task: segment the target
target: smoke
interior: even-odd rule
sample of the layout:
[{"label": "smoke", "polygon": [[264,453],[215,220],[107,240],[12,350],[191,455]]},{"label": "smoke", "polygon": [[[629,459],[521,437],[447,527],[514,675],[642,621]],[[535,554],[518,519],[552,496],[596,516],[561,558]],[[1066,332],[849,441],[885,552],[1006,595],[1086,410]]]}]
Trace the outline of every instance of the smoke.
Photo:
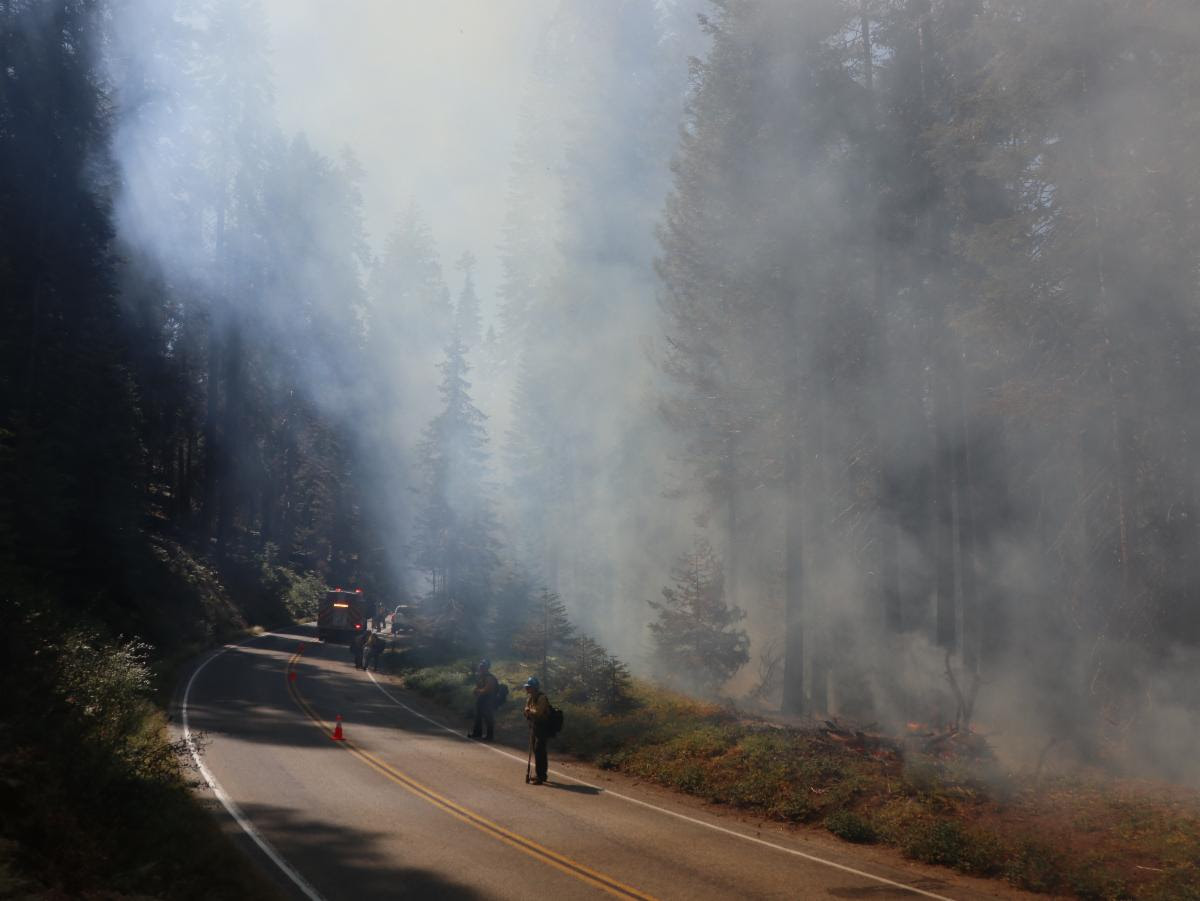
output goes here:
[{"label": "smoke", "polygon": [[500,275],[495,251],[505,211],[504,189],[522,101],[530,78],[537,42],[554,17],[555,0],[524,2],[519,12],[485,0],[427,6],[361,0],[335,13],[318,0],[264,0],[262,7],[269,26],[270,59],[278,85],[276,110],[286,130],[304,132],[326,156],[351,146],[365,169],[366,227],[378,250],[412,201],[425,213],[446,265],[469,250],[479,258],[480,296],[493,298]]},{"label": "smoke", "polygon": [[[471,251],[483,332],[467,350],[472,397],[487,415],[488,489],[502,521],[503,556],[558,593],[581,628],[638,664],[648,655],[647,618],[675,557],[701,534],[722,552],[729,602],[745,609],[754,653],[782,641],[793,656],[794,708],[890,721],[946,719],[953,707],[943,660],[982,679],[976,718],[1010,759],[1031,762],[1060,734],[1054,760],[1119,762],[1183,780],[1200,778],[1187,753],[1197,733],[1194,589],[1199,487],[1193,463],[1196,314],[1195,127],[1187,116],[1200,14],[1183,2],[1107,3],[1101,16],[1079,1],[872,3],[865,48],[858,6],[823,0],[704,4],[538,0],[513,10],[484,0],[441,8],[358,2],[334,15],[315,2],[112,0],[108,59],[117,105],[118,227],[130,254],[153,265],[189,315],[267,336],[278,351],[277,389],[294,382],[363,449],[373,477],[370,503],[401,581],[416,595],[427,587],[412,561],[417,450],[431,417],[465,274],[449,264]],[[734,694],[753,687],[753,664],[725,688]]]}]

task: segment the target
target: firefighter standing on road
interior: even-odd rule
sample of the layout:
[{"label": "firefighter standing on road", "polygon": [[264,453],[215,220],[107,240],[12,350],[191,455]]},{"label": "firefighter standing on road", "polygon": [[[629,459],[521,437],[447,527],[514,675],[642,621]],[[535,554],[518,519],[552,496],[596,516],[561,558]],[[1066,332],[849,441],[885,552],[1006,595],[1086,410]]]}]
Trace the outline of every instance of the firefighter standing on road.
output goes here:
[{"label": "firefighter standing on road", "polygon": [[527,696],[524,712],[525,717],[529,723],[534,756],[536,777],[533,784],[542,784],[547,780],[548,768],[547,746],[550,714],[550,707],[547,695],[540,690],[540,683],[537,677],[530,677],[524,685]]},{"label": "firefighter standing on road", "polygon": [[351,645],[356,669],[366,669],[364,661],[365,646],[367,639],[367,634],[364,630],[363,632],[358,632],[351,638]]},{"label": "firefighter standing on road", "polygon": [[[387,645],[387,641],[383,636],[381,632],[373,632],[368,639],[368,656],[369,666],[378,672],[379,661],[381,656]],[[364,670],[368,667],[364,665]]]},{"label": "firefighter standing on road", "polygon": [[494,716],[499,687],[496,677],[490,673],[490,661],[485,658],[478,664],[476,685],[474,689],[475,701],[475,716],[473,728],[468,737],[492,741],[494,737]]}]

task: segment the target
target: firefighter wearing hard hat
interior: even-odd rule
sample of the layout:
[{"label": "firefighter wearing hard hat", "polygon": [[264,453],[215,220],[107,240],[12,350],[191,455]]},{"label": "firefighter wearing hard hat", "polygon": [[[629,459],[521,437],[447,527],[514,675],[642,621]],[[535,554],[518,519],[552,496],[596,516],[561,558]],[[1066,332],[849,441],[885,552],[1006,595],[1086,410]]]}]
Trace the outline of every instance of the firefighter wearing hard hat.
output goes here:
[{"label": "firefighter wearing hard hat", "polygon": [[489,742],[494,740],[495,711],[499,688],[499,684],[496,678],[490,671],[490,661],[485,658],[478,663],[477,676],[474,690],[475,702],[475,716],[473,728],[468,737],[482,739]]},{"label": "firefighter wearing hard hat", "polygon": [[547,743],[549,738],[550,716],[550,706],[548,696],[541,691],[539,678],[531,677],[525,682],[526,700],[524,715],[530,726],[530,738],[535,766],[535,777],[532,782],[539,785],[545,782],[548,776],[548,760]]}]

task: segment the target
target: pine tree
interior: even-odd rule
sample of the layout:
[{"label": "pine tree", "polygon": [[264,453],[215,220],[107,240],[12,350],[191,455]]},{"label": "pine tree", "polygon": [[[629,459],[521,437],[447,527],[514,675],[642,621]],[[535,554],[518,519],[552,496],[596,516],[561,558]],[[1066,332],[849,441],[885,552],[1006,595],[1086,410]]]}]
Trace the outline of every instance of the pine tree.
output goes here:
[{"label": "pine tree", "polygon": [[473,276],[476,259],[470,251],[465,251],[457,262],[456,267],[463,275],[463,285],[455,309],[455,329],[461,341],[468,350],[477,350],[480,346],[482,331],[482,322],[480,314],[480,301],[476,293]]},{"label": "pine tree", "polygon": [[579,703],[584,703],[595,700],[599,693],[601,687],[608,656],[604,648],[593,639],[585,635],[578,635],[571,642],[562,656],[558,677],[561,682],[561,690],[569,700]]},{"label": "pine tree", "polygon": [[370,389],[384,411],[395,411],[380,416],[381,452],[391,455],[405,423],[426,421],[436,413],[435,390],[440,353],[453,338],[454,310],[444,278],[434,237],[421,211],[413,203],[388,236],[382,252],[370,274],[368,289],[369,305],[367,315],[368,339],[365,358],[376,377]]},{"label": "pine tree", "polygon": [[746,614],[739,608],[729,606],[725,601],[723,576],[720,564],[708,543],[698,538],[691,552],[680,557],[672,571],[675,586],[662,588],[663,601],[647,601],[658,619],[649,625],[665,672],[683,684],[707,695],[713,694],[749,660],[749,640],[745,631],[733,628]]},{"label": "pine tree", "polygon": [[628,666],[614,655],[608,655],[602,663],[599,675],[599,682],[593,696],[603,712],[614,713],[632,706],[634,702],[631,692],[632,686],[632,679]]},{"label": "pine tree", "polygon": [[536,599],[535,581],[526,570],[513,562],[510,554],[506,554],[493,588],[491,618],[487,633],[489,646],[494,656],[506,656],[511,653],[519,653],[514,649],[518,638],[532,618],[532,612]]},{"label": "pine tree", "polygon": [[565,607],[561,602],[558,595],[547,588],[543,588],[534,604],[531,617],[513,640],[513,649],[523,657],[538,660],[540,676],[544,688],[548,685],[552,674],[554,656],[570,645],[574,631]]},{"label": "pine tree", "polygon": [[498,564],[496,525],[486,477],[487,460],[485,418],[470,399],[465,346],[455,337],[447,347],[440,390],[443,408],[430,424],[419,450],[419,468],[423,477],[421,509],[418,522],[416,564],[428,573],[431,616],[437,617],[439,612],[456,611],[445,630],[460,639],[481,628]]}]

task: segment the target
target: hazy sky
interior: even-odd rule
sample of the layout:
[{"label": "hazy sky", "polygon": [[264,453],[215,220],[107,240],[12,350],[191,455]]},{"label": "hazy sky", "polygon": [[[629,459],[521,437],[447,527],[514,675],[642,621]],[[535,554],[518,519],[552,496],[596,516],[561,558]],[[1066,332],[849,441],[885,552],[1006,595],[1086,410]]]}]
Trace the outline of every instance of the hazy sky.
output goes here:
[{"label": "hazy sky", "polygon": [[486,307],[490,307],[500,272],[496,255],[503,215],[509,162],[518,113],[539,38],[557,6],[556,0],[454,0],[443,4],[419,0],[344,0],[335,5],[323,0],[263,0],[271,31],[272,55],[280,120],[286,131],[305,131],[316,148],[331,157],[349,145],[366,168],[366,217],[372,241],[377,248],[394,219],[414,197],[433,226],[454,295],[461,281],[450,265],[469,246],[479,259],[477,282]]}]

